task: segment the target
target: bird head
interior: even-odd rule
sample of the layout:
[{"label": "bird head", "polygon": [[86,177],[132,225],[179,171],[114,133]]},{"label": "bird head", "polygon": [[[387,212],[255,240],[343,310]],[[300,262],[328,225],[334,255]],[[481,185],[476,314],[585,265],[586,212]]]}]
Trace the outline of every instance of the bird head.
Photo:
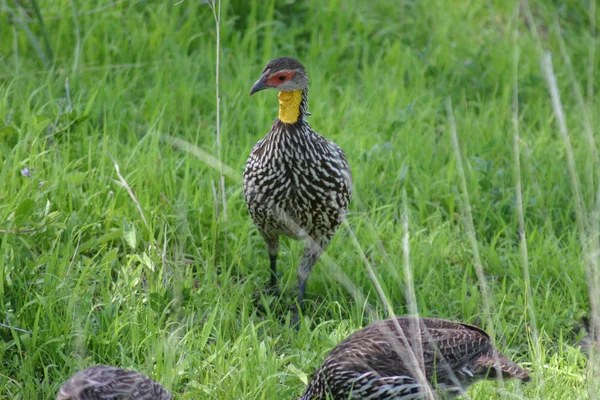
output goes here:
[{"label": "bird head", "polygon": [[251,89],[250,95],[262,90],[272,88],[281,92],[302,90],[306,88],[308,84],[308,77],[305,69],[302,64],[293,58],[285,57],[280,57],[269,62],[264,69],[262,75],[254,84]]},{"label": "bird head", "polygon": [[482,354],[476,359],[471,367],[471,371],[475,380],[480,379],[496,379],[500,373],[504,379],[515,378],[520,380],[523,382],[529,382],[531,379],[529,372],[522,368],[502,354],[498,352],[495,349],[490,352],[486,352]]}]

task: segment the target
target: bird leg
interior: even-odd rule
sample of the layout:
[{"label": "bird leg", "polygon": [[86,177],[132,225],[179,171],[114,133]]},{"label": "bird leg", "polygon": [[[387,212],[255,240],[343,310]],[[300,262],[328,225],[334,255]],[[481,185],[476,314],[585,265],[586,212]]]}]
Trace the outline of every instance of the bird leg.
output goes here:
[{"label": "bird leg", "polygon": [[277,286],[277,254],[271,254],[269,255],[270,261],[270,267],[271,271],[270,280],[270,287],[272,288],[276,288]]},{"label": "bird leg", "polygon": [[276,296],[279,296],[279,291],[277,283],[277,259],[279,247],[279,237],[277,236],[273,237],[265,236],[265,240],[267,248],[269,254],[270,266],[270,284],[268,288],[268,292]]},{"label": "bird leg", "polygon": [[299,292],[297,298],[297,304],[298,310],[301,310],[303,305],[303,299],[305,292],[307,277],[309,276],[303,277],[299,277]]},{"label": "bird leg", "polygon": [[305,292],[306,282],[306,278],[299,278],[299,291],[294,308],[292,317],[291,322],[291,326],[297,330],[299,329],[300,316],[303,304],[303,297]]},{"label": "bird leg", "polygon": [[299,293],[297,297],[295,314],[292,319],[292,325],[297,327],[303,305],[303,300],[305,292],[307,279],[312,269],[323,252],[328,243],[329,240],[324,238],[320,240],[316,240],[309,237],[306,243],[300,263],[298,267]]}]

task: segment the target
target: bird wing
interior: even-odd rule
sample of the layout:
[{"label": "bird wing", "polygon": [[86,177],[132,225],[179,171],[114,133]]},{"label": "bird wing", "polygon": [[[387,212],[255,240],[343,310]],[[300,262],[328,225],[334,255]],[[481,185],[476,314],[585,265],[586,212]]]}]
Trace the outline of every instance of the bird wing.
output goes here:
[{"label": "bird wing", "polygon": [[429,326],[425,323],[420,324],[420,344],[415,340],[416,326],[412,326],[405,320],[398,320],[399,326],[392,319],[375,325],[356,338],[361,341],[354,346],[356,368],[365,372],[374,371],[380,375],[389,377],[406,375],[415,376],[415,368],[421,357],[417,357],[419,348],[421,349],[422,360],[426,368],[426,377],[449,375],[454,368],[459,368],[490,348],[490,340],[488,335],[478,328],[460,324]]},{"label": "bird wing", "polygon": [[430,337],[431,341],[427,337],[427,333],[424,333],[424,354],[427,359],[426,364],[430,367],[427,372],[428,376],[437,376],[438,379],[444,376],[452,376],[454,372],[471,362],[485,352],[489,351],[491,344],[490,339],[487,335],[483,335],[477,330],[459,329],[436,329]]}]

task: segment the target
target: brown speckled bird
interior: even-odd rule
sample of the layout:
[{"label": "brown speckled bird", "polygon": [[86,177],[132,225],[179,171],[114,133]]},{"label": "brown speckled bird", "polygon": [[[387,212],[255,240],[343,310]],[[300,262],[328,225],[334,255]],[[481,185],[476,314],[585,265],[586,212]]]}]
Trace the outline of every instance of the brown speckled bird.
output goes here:
[{"label": "brown speckled bird", "polygon": [[63,384],[58,393],[56,399],[59,400],[172,400],[172,396],[163,386],[144,375],[133,371],[121,369],[111,366],[98,365],[86,369],[77,373]]},{"label": "brown speckled bird", "polygon": [[[440,319],[401,317],[376,322],[354,333],[335,347],[327,356],[319,370],[315,373],[300,400],[368,400],[401,400],[435,398],[453,398],[462,394],[469,385],[481,379],[496,377],[499,371],[504,378],[516,378],[526,382],[530,380],[528,372],[501,354],[492,346],[490,338],[484,331],[474,326]],[[417,369],[416,365],[425,365]]]},{"label": "brown speckled bird", "polygon": [[589,358],[594,355],[597,357],[600,352],[600,333],[596,330],[594,328],[591,318],[585,316],[582,320],[583,325],[583,329],[586,334],[581,339],[578,345],[583,353]]},{"label": "brown speckled bird", "polygon": [[272,89],[279,91],[279,116],[274,122],[268,134],[255,145],[248,159],[244,175],[244,196],[251,216],[265,241],[270,258],[271,278],[271,288],[276,289],[277,259],[279,247],[279,237],[283,235],[298,240],[307,240],[298,268],[299,290],[297,301],[301,309],[307,278],[316,262],[329,243],[345,216],[351,196],[352,176],[344,151],[333,142],[316,133],[307,122],[308,80],[307,72],[300,62],[292,58],[282,57],[273,60],[266,65],[261,76],[251,89],[251,95],[261,90]]}]

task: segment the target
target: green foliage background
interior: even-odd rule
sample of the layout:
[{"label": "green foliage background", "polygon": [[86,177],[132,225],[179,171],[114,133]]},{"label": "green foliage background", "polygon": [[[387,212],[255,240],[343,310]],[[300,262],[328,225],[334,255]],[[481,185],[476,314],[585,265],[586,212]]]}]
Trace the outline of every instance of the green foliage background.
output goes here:
[{"label": "green foliage background", "polygon": [[[532,385],[507,384],[503,392],[494,381],[476,385],[468,392],[472,398],[513,397],[549,399],[588,398],[586,360],[573,345],[580,336],[581,319],[591,313],[583,247],[565,151],[540,64],[540,48],[551,52],[582,189],[584,225],[593,227],[600,175],[597,152],[599,62],[596,13],[590,1],[533,1],[530,5],[539,42],[516,1],[268,1],[222,1],[220,39],[220,156],[225,167],[224,193],[220,193],[219,168],[208,156],[219,158],[216,123],[216,28],[212,7],[203,1],[1,1],[0,52],[0,322],[14,328],[0,327],[0,398],[51,400],[66,377],[97,362],[135,369],[153,377],[182,399],[251,399],[296,398],[327,352],[351,332],[387,314],[363,263],[367,259],[396,314],[406,313],[402,210],[408,209],[410,264],[420,314],[475,323],[492,332],[499,348],[534,373]],[[345,149],[355,177],[355,194],[348,220],[309,279],[306,312],[298,333],[286,326],[296,286],[296,268],[302,245],[285,240],[280,257],[283,293],[279,300],[262,293],[268,278],[267,252],[247,213],[241,193],[241,174],[252,145],[266,134],[276,114],[275,93],[264,92],[249,98],[249,89],[269,60],[282,54],[299,58],[310,72],[310,125]],[[449,97],[453,104],[477,242],[491,296],[492,324],[488,323],[474,265],[475,259],[463,216],[464,204],[445,102]],[[533,298],[528,298],[519,251],[511,106],[516,70],[518,86],[522,191]],[[528,301],[534,306],[539,338],[532,332]],[[592,146],[585,132],[588,121],[594,133]],[[128,193],[123,181],[130,187],[140,208]]]}]

